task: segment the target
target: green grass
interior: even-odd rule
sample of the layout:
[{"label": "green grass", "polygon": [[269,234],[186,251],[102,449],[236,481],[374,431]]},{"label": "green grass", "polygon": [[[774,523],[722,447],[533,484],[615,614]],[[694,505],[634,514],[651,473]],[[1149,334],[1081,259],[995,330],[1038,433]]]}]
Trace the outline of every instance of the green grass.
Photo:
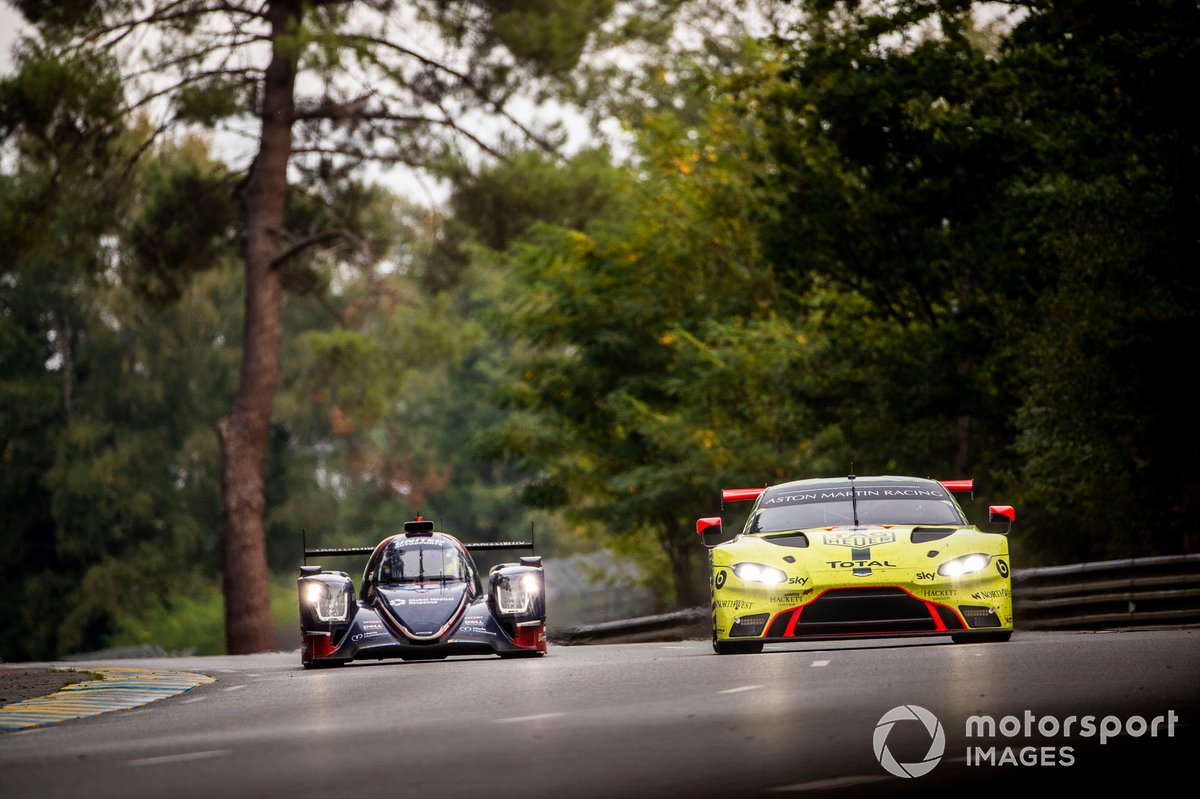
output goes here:
[{"label": "green grass", "polygon": [[[202,585],[189,593],[170,596],[161,606],[152,608],[137,616],[125,616],[118,619],[117,630],[110,638],[109,645],[114,647],[155,643],[171,654],[218,655],[225,653],[224,628],[224,602],[219,584]],[[295,580],[289,577],[276,577],[270,587],[270,609],[276,632],[278,649],[289,650],[299,646],[299,621]]]}]

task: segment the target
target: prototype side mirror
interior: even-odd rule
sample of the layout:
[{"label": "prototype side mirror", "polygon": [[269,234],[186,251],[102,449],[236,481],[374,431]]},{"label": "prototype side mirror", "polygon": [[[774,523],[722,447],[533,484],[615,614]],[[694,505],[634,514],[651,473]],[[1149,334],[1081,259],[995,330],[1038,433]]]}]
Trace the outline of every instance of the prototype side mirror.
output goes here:
[{"label": "prototype side mirror", "polygon": [[1006,523],[1005,535],[1009,534],[1015,521],[1015,509],[1011,506],[989,506],[989,522],[994,523]]},{"label": "prototype side mirror", "polygon": [[697,534],[700,535],[703,545],[708,548],[712,548],[720,544],[723,536],[723,527],[721,517],[706,517],[698,520],[696,527]]}]

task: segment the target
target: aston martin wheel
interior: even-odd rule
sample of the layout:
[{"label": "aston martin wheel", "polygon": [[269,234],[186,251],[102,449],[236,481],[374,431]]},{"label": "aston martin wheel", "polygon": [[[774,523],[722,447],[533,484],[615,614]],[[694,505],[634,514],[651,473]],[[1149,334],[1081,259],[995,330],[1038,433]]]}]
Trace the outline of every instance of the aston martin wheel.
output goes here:
[{"label": "aston martin wheel", "polygon": [[757,654],[763,652],[764,644],[760,641],[739,641],[717,640],[715,637],[712,642],[713,648],[716,653],[722,655]]},{"label": "aston martin wheel", "polygon": [[1002,630],[1004,631],[981,632],[965,633],[955,634],[951,636],[954,643],[960,644],[965,643],[975,643],[1006,642],[1010,640],[1013,630]]}]

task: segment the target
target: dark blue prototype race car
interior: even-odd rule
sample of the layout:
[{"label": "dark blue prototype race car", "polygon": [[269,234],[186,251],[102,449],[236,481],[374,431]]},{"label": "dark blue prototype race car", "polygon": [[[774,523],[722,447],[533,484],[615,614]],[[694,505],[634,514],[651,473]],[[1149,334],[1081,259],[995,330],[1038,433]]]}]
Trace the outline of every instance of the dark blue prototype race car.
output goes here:
[{"label": "dark blue prototype race car", "polygon": [[463,543],[453,536],[434,530],[433,522],[419,518],[404,524],[404,532],[387,538],[373,548],[305,549],[305,558],[370,554],[357,599],[349,575],[317,566],[301,566],[298,584],[302,643],[302,663],[306,668],[341,665],[353,660],[399,658],[407,660],[438,659],[453,655],[495,654],[504,657],[535,657],[546,653],[544,576],[541,557],[521,557],[519,562],[496,565],[487,575],[485,589],[469,550],[532,549],[530,542]]}]

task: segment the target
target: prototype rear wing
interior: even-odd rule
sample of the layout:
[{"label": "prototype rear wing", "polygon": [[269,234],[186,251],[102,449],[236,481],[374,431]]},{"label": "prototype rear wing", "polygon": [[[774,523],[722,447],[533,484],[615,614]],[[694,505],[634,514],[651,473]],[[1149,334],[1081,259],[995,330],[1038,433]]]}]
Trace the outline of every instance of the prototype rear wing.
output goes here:
[{"label": "prototype rear wing", "polygon": [[[305,566],[309,557],[336,557],[372,555],[378,547],[308,548],[305,546],[303,550]],[[489,550],[534,549],[534,543],[530,541],[503,541],[493,542],[463,543],[464,548],[468,550]]]}]

